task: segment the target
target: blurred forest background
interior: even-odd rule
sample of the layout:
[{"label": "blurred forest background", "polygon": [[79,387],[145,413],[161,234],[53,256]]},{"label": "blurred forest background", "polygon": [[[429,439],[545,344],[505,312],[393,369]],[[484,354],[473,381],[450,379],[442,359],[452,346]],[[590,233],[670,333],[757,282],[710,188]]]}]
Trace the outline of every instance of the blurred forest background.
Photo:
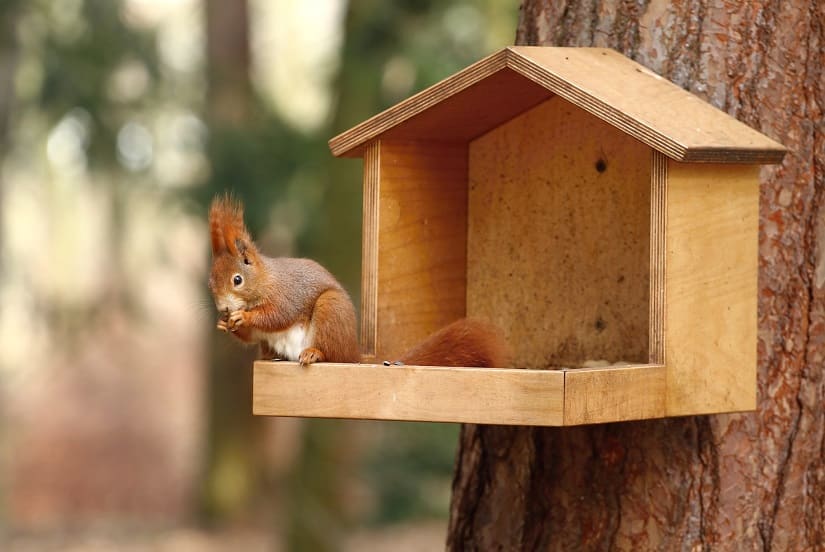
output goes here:
[{"label": "blurred forest background", "polygon": [[267,254],[315,257],[338,275],[358,305],[360,276],[361,161],[333,159],[325,143],[330,137],[514,40],[518,8],[516,0],[351,0],[0,0],[0,547],[4,550],[399,550],[443,547],[457,426],[446,425],[252,418],[250,414],[250,367],[254,353],[214,330],[215,313],[205,285],[209,260],[205,209],[213,194],[231,189],[246,202],[249,226]]}]

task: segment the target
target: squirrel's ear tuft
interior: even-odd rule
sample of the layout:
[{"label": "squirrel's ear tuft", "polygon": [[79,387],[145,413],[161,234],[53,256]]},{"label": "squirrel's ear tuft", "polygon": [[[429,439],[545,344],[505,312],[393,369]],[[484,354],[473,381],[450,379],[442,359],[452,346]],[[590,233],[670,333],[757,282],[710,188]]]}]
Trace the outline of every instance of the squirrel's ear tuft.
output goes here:
[{"label": "squirrel's ear tuft", "polygon": [[243,221],[243,205],[237,200],[228,194],[214,198],[210,208],[209,217],[212,251],[214,256],[227,252],[233,255],[244,255],[239,249],[239,244],[244,244],[244,249],[255,248]]},{"label": "squirrel's ear tuft", "polygon": [[211,244],[213,257],[219,255],[225,251],[225,244],[222,229],[218,215],[218,208],[216,205],[217,200],[214,200],[210,208],[209,219]]}]

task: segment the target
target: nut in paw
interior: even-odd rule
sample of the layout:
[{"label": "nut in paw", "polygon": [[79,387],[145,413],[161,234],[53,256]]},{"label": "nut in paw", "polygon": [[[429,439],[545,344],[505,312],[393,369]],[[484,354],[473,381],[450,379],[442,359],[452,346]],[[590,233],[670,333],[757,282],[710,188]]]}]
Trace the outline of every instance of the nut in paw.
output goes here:
[{"label": "nut in paw", "polygon": [[229,331],[235,332],[241,327],[245,325],[245,311],[238,310],[229,314],[228,321],[227,319],[226,325]]}]

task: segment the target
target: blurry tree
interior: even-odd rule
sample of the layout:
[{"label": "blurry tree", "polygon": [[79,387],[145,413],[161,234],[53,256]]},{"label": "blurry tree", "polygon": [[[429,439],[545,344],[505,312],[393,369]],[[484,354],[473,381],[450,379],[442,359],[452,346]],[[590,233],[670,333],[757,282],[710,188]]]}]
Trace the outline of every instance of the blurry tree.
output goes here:
[{"label": "blurry tree", "polygon": [[[14,77],[17,66],[19,51],[18,45],[15,39],[14,31],[19,17],[19,0],[1,0],[0,5],[0,159],[4,158],[9,146],[10,123],[14,102]],[[2,205],[3,193],[3,176],[0,172],[0,205]],[[0,209],[0,244],[2,241],[2,209]],[[2,269],[2,257],[0,257],[0,269]]]},{"label": "blurry tree", "polygon": [[[12,117],[2,116],[2,213],[17,222],[4,225],[0,279],[2,334],[0,399],[13,415],[14,445],[11,482],[6,489],[9,516],[19,523],[79,523],[104,515],[134,519],[182,516],[190,505],[191,478],[187,478],[196,438],[174,434],[177,423],[192,423],[194,386],[177,386],[192,373],[184,365],[168,375],[157,358],[139,358],[157,334],[143,325],[152,315],[164,320],[164,306],[175,301],[160,300],[160,312],[150,312],[148,271],[189,255],[173,255],[167,237],[180,221],[170,215],[176,206],[168,206],[167,218],[148,218],[136,239],[135,224],[140,209],[165,193],[153,170],[156,153],[161,153],[153,126],[162,118],[161,107],[178,106],[164,83],[155,30],[131,20],[122,1],[78,0],[58,3],[34,0],[26,2],[4,2],[0,14],[0,113],[13,102]],[[149,402],[171,398],[182,399],[160,417],[146,408]],[[166,339],[184,341],[194,333],[183,327]],[[7,352],[14,339],[24,343],[12,359]],[[178,357],[171,351],[163,360],[174,363]],[[18,59],[12,77],[8,60]],[[172,270],[150,273],[167,276]],[[15,333],[8,337],[9,321]],[[4,433],[4,445],[13,441]]]},{"label": "blurry tree", "polygon": [[[3,0],[0,4],[0,159],[4,158],[9,146],[10,121],[14,103],[14,92],[13,88],[14,74],[17,66],[18,48],[13,32],[18,20],[18,0]],[[6,476],[9,453],[8,432],[7,424],[8,416],[4,409],[5,402],[0,400],[0,534],[5,526],[2,515],[7,497],[4,496],[7,488]],[[4,204],[4,176],[0,170],[0,206]],[[3,211],[0,207],[0,245],[3,243]],[[0,254],[0,274],[4,268],[4,257]],[[0,399],[3,394],[3,389],[0,385]]]},{"label": "blurry tree", "polygon": [[205,4],[206,23],[207,77],[207,115],[212,128],[231,127],[242,128],[249,124],[252,115],[254,99],[250,79],[251,60],[249,30],[249,9],[246,0],[229,3],[212,0],[208,0]]},{"label": "blurry tree", "polygon": [[[288,126],[266,107],[252,85],[249,18],[249,6],[246,0],[231,1],[207,0],[205,4],[206,38],[206,75],[207,89],[204,116],[208,129],[207,153],[210,163],[210,176],[202,186],[188,190],[198,202],[203,213],[214,195],[232,192],[244,202],[246,220],[252,234],[264,243],[266,252],[271,255],[291,255],[296,235],[291,233],[278,243],[267,243],[266,231],[271,225],[273,206],[284,202],[288,193],[288,183],[319,149],[319,145]],[[202,510],[207,520],[218,522],[271,515],[276,488],[269,474],[266,442],[271,428],[267,421],[251,417],[251,364],[257,353],[257,349],[244,347],[226,336],[211,331],[209,341],[207,452],[202,491]]]},{"label": "blurry tree", "polygon": [[[209,521],[224,520],[248,513],[252,497],[267,489],[263,482],[262,458],[260,452],[261,424],[250,418],[251,373],[248,368],[255,352],[230,346],[227,340],[213,338],[208,341],[210,345],[207,409],[207,447],[202,502],[203,512]],[[225,186],[229,189],[255,185],[256,181],[234,171],[230,146],[242,136],[253,117],[256,106],[249,79],[250,62],[247,1],[227,2],[208,0],[205,4],[206,42],[206,97],[205,120],[209,129],[208,150],[212,177],[208,195],[202,198],[204,205],[210,200],[212,188]],[[231,182],[220,182],[226,175],[232,175]]]},{"label": "blurry tree", "polygon": [[17,65],[18,47],[13,35],[18,16],[19,8],[19,0],[4,0],[0,5],[0,156],[5,149],[8,141],[9,122],[13,101],[14,88],[13,87],[15,70]]},{"label": "blurry tree", "polygon": [[[153,31],[127,25],[121,17],[122,1],[75,2],[59,6],[46,2],[21,3],[19,24],[14,33],[4,34],[7,40],[14,39],[23,50],[20,72],[11,82],[17,85],[17,122],[30,125],[42,124],[60,137],[52,144],[79,149],[71,163],[78,163],[86,173],[106,176],[87,180],[96,183],[108,204],[110,234],[104,248],[111,253],[109,269],[112,273],[97,301],[68,305],[57,300],[40,303],[56,331],[77,332],[75,321],[86,320],[99,314],[101,305],[134,307],[126,277],[120,277],[124,260],[117,255],[122,249],[124,222],[134,173],[145,173],[145,166],[133,171],[123,164],[119,146],[123,144],[121,132],[159,98],[159,63]],[[144,76],[144,89],[137,95],[122,97],[114,91],[113,82],[126,66]],[[21,142],[40,137],[30,130],[17,132],[18,148],[35,146]]]},{"label": "blurry tree", "polygon": [[756,412],[596,425],[576,428],[537,428],[464,425],[462,431],[451,512],[448,548],[480,550],[822,550],[825,539],[825,217],[825,112],[825,5],[819,0],[718,2],[628,2],[613,0],[599,2],[534,0],[523,3],[518,39],[519,44],[610,47],[620,51],[786,145],[790,149],[781,166],[764,168],[760,202],[758,400]]},{"label": "blurry tree", "polygon": [[[209,135],[207,149],[210,166],[209,178],[200,186],[186,191],[196,200],[204,216],[206,207],[215,195],[231,192],[244,202],[247,226],[268,255],[306,255],[296,244],[303,235],[302,229],[317,220],[312,213],[321,183],[318,167],[324,154],[324,140],[317,135],[307,135],[295,129],[268,108],[251,82],[251,69],[249,4],[246,0],[231,2],[207,0],[205,4],[207,98],[204,113]],[[206,518],[216,522],[272,515],[277,487],[270,471],[267,440],[272,439],[273,424],[251,417],[251,364],[257,353],[255,347],[244,347],[226,336],[211,332],[210,337],[207,456],[203,483],[202,506]],[[289,508],[285,514],[291,518],[300,517],[302,511]]]}]

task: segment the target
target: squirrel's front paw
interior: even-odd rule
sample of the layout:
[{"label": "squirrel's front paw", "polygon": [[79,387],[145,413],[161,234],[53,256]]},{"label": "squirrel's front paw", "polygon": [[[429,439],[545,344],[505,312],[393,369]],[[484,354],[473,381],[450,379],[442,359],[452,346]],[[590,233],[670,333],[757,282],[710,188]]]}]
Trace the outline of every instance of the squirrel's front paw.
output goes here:
[{"label": "squirrel's front paw", "polygon": [[319,349],[315,348],[305,348],[300,354],[298,360],[301,365],[305,366],[311,364],[315,362],[322,362],[324,359],[323,353]]},{"label": "squirrel's front paw", "polygon": [[[245,316],[246,312],[242,310],[236,310],[229,314],[226,324],[227,329],[231,332],[235,332],[241,327],[245,325]],[[220,322],[219,325],[220,328]]]},{"label": "squirrel's front paw", "polygon": [[220,318],[217,323],[217,329],[224,332],[228,332],[229,330],[227,325],[227,321],[222,318]]}]

